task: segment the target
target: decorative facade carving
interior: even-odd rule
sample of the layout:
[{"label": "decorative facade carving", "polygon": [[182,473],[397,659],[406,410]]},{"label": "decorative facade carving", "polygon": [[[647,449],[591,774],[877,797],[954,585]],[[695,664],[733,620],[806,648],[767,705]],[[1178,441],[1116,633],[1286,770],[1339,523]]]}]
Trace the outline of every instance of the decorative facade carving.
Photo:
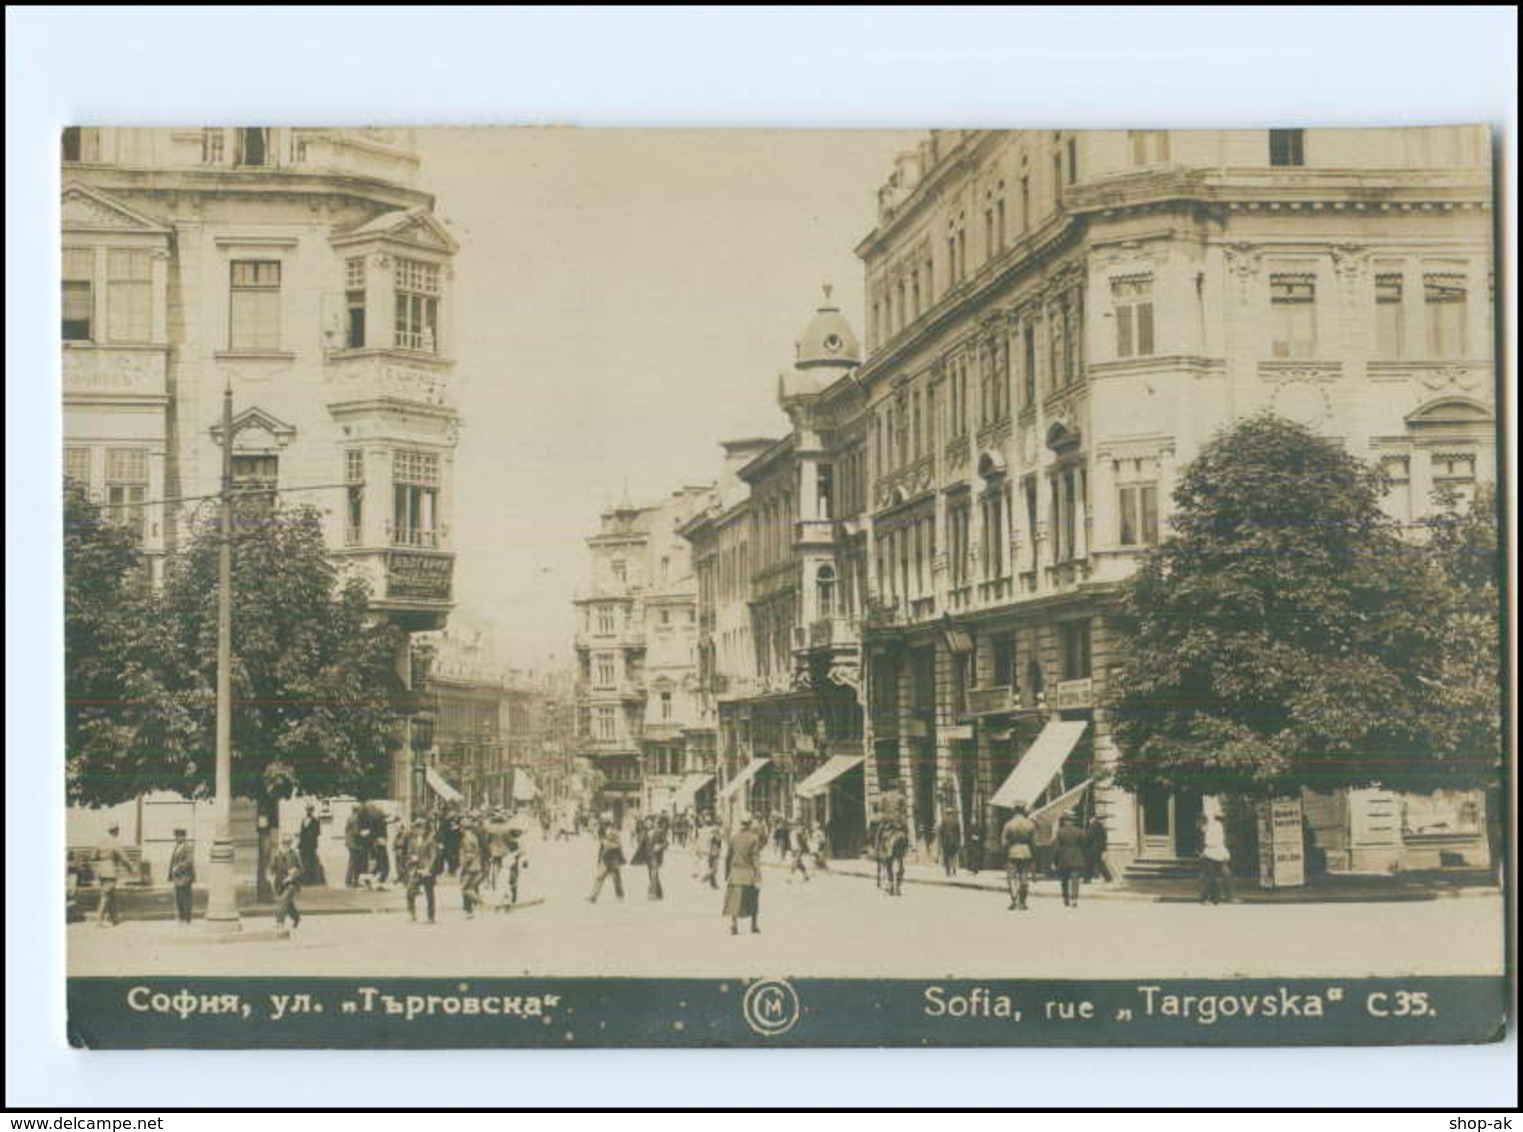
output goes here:
[{"label": "decorative facade carving", "polygon": [[1237,280],[1241,298],[1245,301],[1249,298],[1253,282],[1262,269],[1262,255],[1256,246],[1247,242],[1237,242],[1224,246],[1225,263],[1229,274]]}]

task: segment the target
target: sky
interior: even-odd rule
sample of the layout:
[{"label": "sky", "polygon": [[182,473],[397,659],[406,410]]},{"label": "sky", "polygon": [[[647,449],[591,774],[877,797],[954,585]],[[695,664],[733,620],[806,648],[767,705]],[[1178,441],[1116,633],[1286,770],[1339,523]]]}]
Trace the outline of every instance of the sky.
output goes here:
[{"label": "sky", "polygon": [[795,342],[821,302],[824,283],[858,331],[863,331],[861,266],[852,250],[875,224],[877,192],[898,153],[923,136],[915,131],[658,130],[481,128],[419,130],[420,186],[436,197],[436,212],[461,244],[453,287],[457,405],[462,419],[452,530],[456,552],[456,623],[489,623],[497,653],[514,665],[546,667],[570,664],[573,627],[572,593],[589,573],[585,538],[596,530],[600,512],[626,494],[636,503],[654,502],[682,485],[711,482],[718,473],[722,439],[781,435],[787,423],[775,402],[776,376],[791,366]]}]

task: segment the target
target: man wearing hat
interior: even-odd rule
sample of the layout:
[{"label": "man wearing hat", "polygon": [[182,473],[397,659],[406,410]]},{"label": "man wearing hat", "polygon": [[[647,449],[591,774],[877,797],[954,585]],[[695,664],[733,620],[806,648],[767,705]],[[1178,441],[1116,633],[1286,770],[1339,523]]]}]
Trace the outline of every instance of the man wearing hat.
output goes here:
[{"label": "man wearing hat", "polygon": [[178,827],[174,832],[175,844],[168,866],[168,877],[173,887],[177,922],[188,927],[192,921],[193,885],[196,878],[194,860],[193,847],[187,839],[187,830]]},{"label": "man wearing hat", "polygon": [[588,898],[590,903],[596,903],[606,879],[611,879],[617,899],[622,901],[624,897],[621,869],[625,862],[619,826],[615,821],[611,812],[605,812],[602,816],[598,830],[598,858],[594,886]]},{"label": "man wearing hat", "polygon": [[297,842],[303,868],[303,883],[310,885],[325,883],[318,855],[318,849],[321,833],[321,819],[317,816],[314,804],[307,804],[305,808],[305,816],[300,824]]},{"label": "man wearing hat", "polygon": [[1055,840],[1055,861],[1060,880],[1065,906],[1077,908],[1081,882],[1086,866],[1085,835],[1072,812],[1062,816]]},{"label": "man wearing hat", "polygon": [[441,853],[438,841],[426,818],[419,816],[414,818],[406,846],[407,906],[410,919],[416,923],[416,897],[420,890],[425,893],[428,924],[436,923],[435,879],[441,867]]},{"label": "man wearing hat", "polygon": [[100,891],[97,919],[98,926],[116,926],[120,921],[117,899],[117,887],[120,871],[124,867],[131,867],[120,841],[120,825],[113,821],[108,827],[107,838],[97,850],[93,868]]},{"label": "man wearing hat", "polygon": [[1028,815],[1028,810],[1024,801],[1013,805],[1013,814],[1002,829],[1002,842],[1005,847],[1007,880],[1011,898],[1009,910],[1025,910],[1031,876],[1034,868],[1037,827]]},{"label": "man wearing hat", "polygon": [[739,830],[731,836],[725,863],[727,883],[722,915],[731,919],[731,935],[738,935],[738,918],[750,917],[752,933],[758,933],[759,891],[761,880],[760,854],[763,842],[754,827],[754,819],[749,814],[742,816]]},{"label": "man wearing hat", "polygon": [[302,873],[301,860],[290,834],[284,834],[281,838],[281,847],[270,864],[270,879],[276,894],[275,920],[277,927],[283,927],[287,918],[290,918],[292,931],[299,928],[301,914],[296,904]]}]

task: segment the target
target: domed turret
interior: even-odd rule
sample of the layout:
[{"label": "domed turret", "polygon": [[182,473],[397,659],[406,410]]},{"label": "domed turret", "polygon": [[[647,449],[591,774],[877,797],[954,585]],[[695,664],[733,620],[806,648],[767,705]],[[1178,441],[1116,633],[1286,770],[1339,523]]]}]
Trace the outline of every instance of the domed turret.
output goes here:
[{"label": "domed turret", "polygon": [[831,299],[832,287],[828,284],[823,287],[824,300],[798,342],[795,368],[833,367],[843,371],[861,363],[861,349],[855,332],[848,321]]}]

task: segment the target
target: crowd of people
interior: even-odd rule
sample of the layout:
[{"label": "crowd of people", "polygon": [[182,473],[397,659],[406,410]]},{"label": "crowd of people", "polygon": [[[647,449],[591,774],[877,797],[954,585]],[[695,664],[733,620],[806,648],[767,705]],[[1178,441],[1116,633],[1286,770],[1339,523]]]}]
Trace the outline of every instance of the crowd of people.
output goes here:
[{"label": "crowd of people", "polygon": [[[526,832],[533,825],[546,842],[572,842],[590,833],[596,847],[589,903],[596,904],[608,885],[620,902],[625,898],[624,868],[644,868],[647,901],[665,900],[662,872],[673,850],[691,852],[692,878],[708,889],[724,891],[721,910],[736,935],[742,918],[758,933],[762,858],[769,850],[792,884],[829,870],[830,844],[825,829],[806,820],[744,814],[727,830],[714,812],[629,814],[620,822],[611,811],[593,815],[579,805],[514,814],[501,807],[467,808],[447,803],[408,822],[372,802],[355,805],[344,827],[345,886],[356,890],[404,886],[409,920],[438,921],[436,883],[443,877],[457,878],[463,916],[469,920],[485,909],[507,911],[519,902],[520,878],[527,867]],[[944,811],[928,838],[945,878],[992,868],[1004,870],[1011,911],[1026,910],[1033,882],[1042,877],[1056,877],[1065,907],[1078,907],[1082,883],[1115,880],[1107,858],[1108,832],[1098,813],[1082,823],[1071,811],[1052,823],[1048,815],[1018,803],[992,839],[976,824],[965,830],[955,810]],[[320,853],[322,822],[311,804],[295,835],[283,835],[267,866],[277,925],[299,931],[301,889],[328,883]],[[1201,816],[1201,902],[1214,904],[1232,900],[1231,863],[1220,818]],[[118,923],[117,879],[128,863],[115,826],[93,860],[101,894],[95,920],[104,926]],[[868,854],[881,859],[892,842],[902,857],[909,827],[891,791],[883,796],[868,832]],[[179,923],[190,924],[195,858],[184,830],[178,829],[168,871]]]}]

